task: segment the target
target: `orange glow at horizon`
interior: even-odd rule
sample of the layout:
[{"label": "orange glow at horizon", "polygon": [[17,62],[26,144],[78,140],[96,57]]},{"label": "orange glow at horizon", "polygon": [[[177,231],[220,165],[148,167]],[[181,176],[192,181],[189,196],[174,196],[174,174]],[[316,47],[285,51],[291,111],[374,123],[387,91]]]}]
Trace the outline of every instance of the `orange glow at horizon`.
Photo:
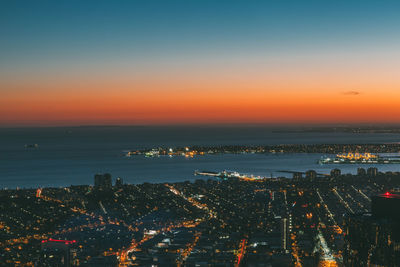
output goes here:
[{"label": "orange glow at horizon", "polygon": [[168,79],[154,79],[70,80],[2,82],[1,86],[8,89],[3,92],[0,101],[0,124],[6,125],[31,124],[147,124],[212,123],[368,123],[400,123],[400,110],[398,104],[400,93],[397,89],[398,84],[389,85],[377,80],[358,83],[353,80],[337,81],[322,78],[316,79],[294,78],[285,80],[281,77],[258,77],[244,79],[232,77],[205,79],[191,79],[191,77],[172,77]]}]

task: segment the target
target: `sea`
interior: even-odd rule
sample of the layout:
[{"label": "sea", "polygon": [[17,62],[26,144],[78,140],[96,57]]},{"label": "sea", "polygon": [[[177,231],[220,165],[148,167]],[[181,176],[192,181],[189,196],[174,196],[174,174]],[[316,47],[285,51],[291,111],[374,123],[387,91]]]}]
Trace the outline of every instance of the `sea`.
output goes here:
[{"label": "sea", "polygon": [[[356,173],[358,165],[321,165],[317,163],[321,157],[330,155],[291,153],[261,154],[223,154],[199,156],[193,158],[177,157],[161,157],[147,158],[143,156],[134,156],[129,158],[124,155],[127,150],[151,148],[199,145],[264,145],[287,144],[394,143],[400,142],[400,134],[392,133],[372,133],[287,131],[278,131],[269,127],[258,126],[98,126],[88,127],[9,128],[0,128],[0,188],[21,188],[60,187],[93,184],[95,173],[110,173],[113,178],[121,177],[125,183],[137,184],[146,182],[153,183],[188,181],[208,178],[193,175],[195,170],[219,171],[225,170],[236,171],[245,174],[268,177],[291,177],[291,173],[282,173],[281,170],[294,171],[304,171],[312,169],[320,173],[329,173],[331,169],[339,167],[343,173]],[[376,165],[380,171],[400,171],[400,164]],[[38,144],[38,148],[26,148],[25,145]]]}]

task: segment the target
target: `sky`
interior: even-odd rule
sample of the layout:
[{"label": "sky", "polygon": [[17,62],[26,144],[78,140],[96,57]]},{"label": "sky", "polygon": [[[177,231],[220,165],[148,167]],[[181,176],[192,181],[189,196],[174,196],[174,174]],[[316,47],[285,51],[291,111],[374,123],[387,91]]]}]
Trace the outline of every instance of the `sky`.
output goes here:
[{"label": "sky", "polygon": [[88,1],[73,0],[69,1],[15,1],[0,1],[0,126],[118,125],[189,124],[240,124],[244,123],[281,124],[400,123],[400,1],[249,1],[198,0]]}]

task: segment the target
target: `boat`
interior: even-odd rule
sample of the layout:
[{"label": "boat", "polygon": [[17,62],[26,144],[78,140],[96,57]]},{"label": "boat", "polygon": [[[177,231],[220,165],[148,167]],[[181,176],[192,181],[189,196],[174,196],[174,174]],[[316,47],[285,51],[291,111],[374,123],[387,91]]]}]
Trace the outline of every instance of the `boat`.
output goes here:
[{"label": "boat", "polygon": [[38,149],[39,147],[39,145],[37,144],[25,144],[24,148],[25,147],[27,149]]}]

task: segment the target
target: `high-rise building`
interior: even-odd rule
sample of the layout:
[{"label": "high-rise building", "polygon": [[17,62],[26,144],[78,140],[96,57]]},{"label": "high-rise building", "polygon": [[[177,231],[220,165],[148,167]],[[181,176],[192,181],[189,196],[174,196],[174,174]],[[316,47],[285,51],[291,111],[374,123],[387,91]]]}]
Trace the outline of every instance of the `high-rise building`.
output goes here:
[{"label": "high-rise building", "polygon": [[296,180],[301,180],[303,178],[303,174],[300,172],[294,172],[293,175],[293,179]]},{"label": "high-rise building", "polygon": [[400,216],[398,210],[400,203],[400,195],[386,193],[372,198],[372,213],[367,213],[352,215],[348,216],[345,221],[345,230],[346,234],[345,243],[345,247],[343,255],[344,262],[344,266],[354,267],[357,266],[375,266],[379,267],[388,266],[399,266],[400,262]]},{"label": "high-rise building", "polygon": [[399,210],[400,206],[400,195],[396,194],[393,194],[389,192],[384,193],[384,194],[372,197],[371,208],[372,214],[375,218],[380,219],[392,219],[400,222],[400,214]]},{"label": "high-rise building", "polygon": [[313,180],[316,179],[317,175],[316,171],[314,170],[308,170],[305,175],[307,179]]},{"label": "high-rise building", "polygon": [[97,189],[108,189],[112,187],[112,183],[111,174],[107,173],[103,174],[96,174],[94,178],[94,182],[96,190]]},{"label": "high-rise building", "polygon": [[71,246],[75,246],[76,242],[75,240],[70,241],[66,240],[61,240],[49,239],[47,240],[43,240],[41,244],[41,252],[38,264],[38,266],[46,266],[50,267],[57,266],[67,267],[71,266],[72,259],[71,254]]},{"label": "high-rise building", "polygon": [[357,169],[357,175],[360,176],[366,176],[367,173],[365,169],[360,167]]},{"label": "high-rise building", "polygon": [[115,186],[118,187],[122,187],[123,185],[123,179],[119,177],[117,178],[116,179]]},{"label": "high-rise building", "polygon": [[332,177],[336,177],[335,178],[340,176],[341,174],[341,170],[339,169],[332,169],[330,173],[331,178]]},{"label": "high-rise building", "polygon": [[367,169],[367,175],[370,177],[376,177],[378,174],[378,169],[375,167],[371,167]]}]

